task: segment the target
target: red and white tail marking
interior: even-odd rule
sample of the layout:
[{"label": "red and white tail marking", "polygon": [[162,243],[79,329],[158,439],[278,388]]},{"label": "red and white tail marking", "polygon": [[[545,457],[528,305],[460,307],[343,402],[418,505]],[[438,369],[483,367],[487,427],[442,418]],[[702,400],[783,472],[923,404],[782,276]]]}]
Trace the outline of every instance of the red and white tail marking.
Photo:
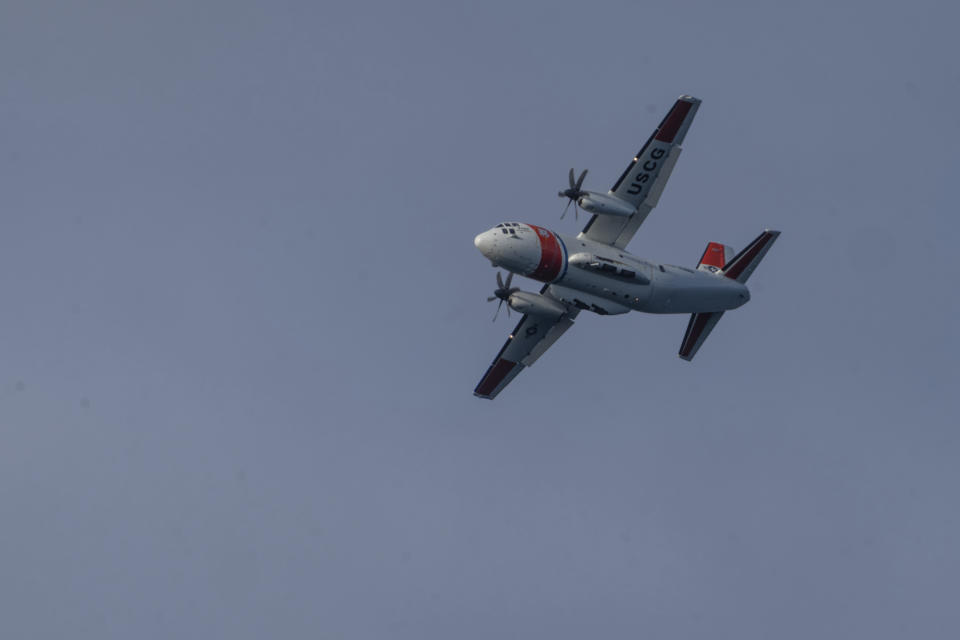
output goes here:
[{"label": "red and white tail marking", "polygon": [[733,257],[734,253],[732,247],[714,242],[710,242],[707,247],[698,264],[698,269],[714,272],[720,271],[729,260]]}]

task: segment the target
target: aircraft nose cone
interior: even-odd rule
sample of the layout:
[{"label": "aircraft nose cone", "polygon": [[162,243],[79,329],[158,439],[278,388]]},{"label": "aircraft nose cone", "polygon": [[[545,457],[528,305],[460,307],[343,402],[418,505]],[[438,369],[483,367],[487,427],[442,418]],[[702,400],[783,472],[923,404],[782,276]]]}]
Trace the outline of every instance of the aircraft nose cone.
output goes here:
[{"label": "aircraft nose cone", "polygon": [[474,242],[477,249],[485,256],[489,258],[493,250],[493,239],[489,231],[480,234],[475,237]]}]

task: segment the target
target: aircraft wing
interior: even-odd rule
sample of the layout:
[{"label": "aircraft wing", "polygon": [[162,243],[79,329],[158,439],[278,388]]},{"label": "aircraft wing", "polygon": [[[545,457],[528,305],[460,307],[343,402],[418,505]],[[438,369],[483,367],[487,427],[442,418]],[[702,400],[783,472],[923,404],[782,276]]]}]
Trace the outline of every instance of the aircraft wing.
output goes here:
[{"label": "aircraft wing", "polygon": [[[529,315],[524,315],[499,352],[474,390],[474,395],[492,400],[526,367],[531,365],[573,324],[573,320],[579,312],[578,308],[573,308],[557,320],[547,320]],[[541,289],[542,295],[549,295],[550,284]]]},{"label": "aircraft wing", "polygon": [[699,107],[701,100],[684,95],[679,98],[608,193],[636,207],[635,212],[629,217],[606,215],[594,215],[579,236],[620,248],[625,248],[647,216],[656,205],[681,151],[681,145]]}]

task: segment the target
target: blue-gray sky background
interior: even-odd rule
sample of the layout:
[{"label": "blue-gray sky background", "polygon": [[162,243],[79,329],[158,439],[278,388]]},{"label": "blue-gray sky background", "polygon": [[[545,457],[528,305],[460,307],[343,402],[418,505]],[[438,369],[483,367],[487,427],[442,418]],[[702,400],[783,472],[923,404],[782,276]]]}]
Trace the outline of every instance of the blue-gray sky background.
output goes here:
[{"label": "blue-gray sky background", "polygon": [[[959,8],[950,2],[658,3],[59,2],[6,0],[0,7],[0,631],[4,638],[627,638],[956,638],[960,632],[960,538],[956,236],[960,129]],[[752,279],[752,303],[724,318],[691,365],[676,358],[685,316],[580,317],[574,329],[492,403],[470,394],[515,321],[490,322],[494,272],[471,244],[475,234],[503,220],[524,220],[574,234],[579,225],[559,218],[568,167],[589,168],[588,188],[607,189],[680,92],[704,99],[670,185],[629,249],[650,259],[690,265],[711,239],[741,247],[766,226],[784,233]]]}]

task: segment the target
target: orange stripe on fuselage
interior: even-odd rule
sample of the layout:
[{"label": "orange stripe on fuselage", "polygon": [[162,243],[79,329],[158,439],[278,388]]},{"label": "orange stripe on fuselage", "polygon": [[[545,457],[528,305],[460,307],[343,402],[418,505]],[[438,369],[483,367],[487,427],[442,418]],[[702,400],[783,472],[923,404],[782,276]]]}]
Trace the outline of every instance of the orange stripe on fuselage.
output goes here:
[{"label": "orange stripe on fuselage", "polygon": [[554,233],[546,229],[533,225],[528,225],[536,232],[541,250],[541,257],[537,268],[527,277],[545,282],[551,282],[559,276],[563,266],[563,252],[561,246]]}]

